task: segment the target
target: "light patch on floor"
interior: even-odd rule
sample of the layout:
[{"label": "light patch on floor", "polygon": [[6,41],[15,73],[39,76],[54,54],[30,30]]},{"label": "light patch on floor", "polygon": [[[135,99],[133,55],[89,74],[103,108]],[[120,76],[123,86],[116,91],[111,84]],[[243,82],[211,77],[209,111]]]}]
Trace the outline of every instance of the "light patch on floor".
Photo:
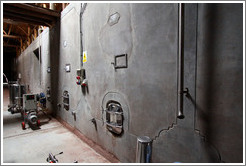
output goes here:
[{"label": "light patch on floor", "polygon": [[[3,163],[47,163],[46,159],[50,153],[56,154],[60,152],[64,153],[56,156],[60,164],[61,163],[72,163],[76,160],[80,163],[109,163],[109,161],[99,154],[75,135],[63,126],[54,118],[49,119],[48,117],[41,114],[40,118],[41,124],[40,129],[35,130],[31,129],[27,124],[27,130],[22,130],[21,123],[23,120],[20,113],[12,114],[4,107],[3,114]],[[6,102],[8,101],[6,96],[4,99],[4,105],[7,106]]]}]

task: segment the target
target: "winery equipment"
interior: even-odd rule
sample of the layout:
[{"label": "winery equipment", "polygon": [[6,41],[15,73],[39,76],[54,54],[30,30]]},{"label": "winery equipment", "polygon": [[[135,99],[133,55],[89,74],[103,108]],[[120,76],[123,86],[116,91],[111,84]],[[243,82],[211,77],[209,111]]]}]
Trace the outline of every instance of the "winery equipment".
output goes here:
[{"label": "winery equipment", "polygon": [[24,119],[24,120],[21,124],[23,130],[26,129],[26,124],[29,124],[29,126],[35,126],[39,127],[40,125],[40,121],[39,121],[37,116],[38,112],[38,103],[39,101],[39,106],[41,109],[42,112],[45,107],[46,109],[46,97],[44,93],[42,92],[39,94],[26,94],[26,86],[24,85],[19,84],[17,81],[12,81],[14,82],[8,82],[9,92],[9,100],[8,111],[12,113],[12,114],[17,113],[21,113],[21,114]]},{"label": "winery equipment", "polygon": [[25,125],[28,124],[30,125],[28,126],[37,126],[37,128],[40,124],[40,121],[38,120],[37,113],[37,94],[24,94],[23,97],[23,107],[22,114],[24,118],[24,122],[21,123],[23,131],[25,129]]},{"label": "winery equipment", "polygon": [[12,113],[12,114],[21,112],[23,106],[23,102],[22,102],[23,100],[22,95],[26,93],[26,86],[24,85],[22,85],[17,82],[9,82],[8,86],[9,88],[9,100],[8,111]]}]

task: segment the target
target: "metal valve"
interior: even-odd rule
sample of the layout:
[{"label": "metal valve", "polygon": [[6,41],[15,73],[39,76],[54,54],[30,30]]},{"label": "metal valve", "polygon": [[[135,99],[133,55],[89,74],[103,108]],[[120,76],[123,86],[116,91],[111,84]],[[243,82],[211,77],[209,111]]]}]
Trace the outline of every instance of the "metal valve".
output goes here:
[{"label": "metal valve", "polygon": [[85,69],[77,69],[77,72],[76,81],[77,79],[76,84],[78,85],[82,85],[85,78]]},{"label": "metal valve", "polygon": [[88,86],[88,82],[87,79],[84,79],[81,85],[84,87]]}]

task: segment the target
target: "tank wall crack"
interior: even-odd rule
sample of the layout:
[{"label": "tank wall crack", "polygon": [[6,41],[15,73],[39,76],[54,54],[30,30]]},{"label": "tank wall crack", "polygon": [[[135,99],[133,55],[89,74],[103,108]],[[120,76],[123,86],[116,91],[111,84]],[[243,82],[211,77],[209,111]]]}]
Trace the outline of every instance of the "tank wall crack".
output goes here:
[{"label": "tank wall crack", "polygon": [[167,132],[173,129],[174,129],[175,126],[177,126],[177,123],[175,122],[173,123],[169,126],[167,127],[169,128],[162,129],[158,132],[158,136],[157,134],[153,139],[154,142],[155,140],[156,142],[157,138],[159,138],[162,132]]},{"label": "tank wall crack", "polygon": [[219,162],[224,163],[224,160],[223,162],[219,151],[210,141],[209,142],[205,135],[201,134],[200,130],[195,129],[194,131],[203,141],[208,143],[210,146],[211,144],[211,146],[216,152],[217,153]]}]

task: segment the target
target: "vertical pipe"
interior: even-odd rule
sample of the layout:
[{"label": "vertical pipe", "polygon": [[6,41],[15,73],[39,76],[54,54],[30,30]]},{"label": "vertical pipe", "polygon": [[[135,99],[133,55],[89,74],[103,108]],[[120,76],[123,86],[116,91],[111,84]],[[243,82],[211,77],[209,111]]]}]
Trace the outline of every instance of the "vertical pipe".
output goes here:
[{"label": "vertical pipe", "polygon": [[39,28],[38,32],[39,42],[39,67],[40,73],[39,78],[40,76],[39,80],[40,78],[40,89],[41,87],[41,58],[40,60],[41,56],[41,50],[40,37],[41,37],[40,33],[41,29]]},{"label": "vertical pipe", "polygon": [[179,63],[178,80],[178,114],[177,118],[182,119],[184,118],[183,109],[183,87],[184,67],[184,46],[184,32],[183,34],[184,28],[184,5],[183,3],[179,3],[179,32],[178,37],[179,35],[178,44],[178,57]]},{"label": "vertical pipe", "polygon": [[136,155],[136,163],[150,163],[151,161],[152,145],[152,139],[151,139],[147,136],[141,136],[137,138],[137,142]]},{"label": "vertical pipe", "polygon": [[80,59],[81,69],[83,66],[83,47],[82,36],[83,38],[82,29],[82,18],[83,8],[83,4],[81,3],[80,18]]},{"label": "vertical pipe", "polygon": [[83,32],[82,21],[82,17],[84,12],[87,5],[87,3],[81,3],[80,18],[80,58],[81,68],[83,68]]}]

